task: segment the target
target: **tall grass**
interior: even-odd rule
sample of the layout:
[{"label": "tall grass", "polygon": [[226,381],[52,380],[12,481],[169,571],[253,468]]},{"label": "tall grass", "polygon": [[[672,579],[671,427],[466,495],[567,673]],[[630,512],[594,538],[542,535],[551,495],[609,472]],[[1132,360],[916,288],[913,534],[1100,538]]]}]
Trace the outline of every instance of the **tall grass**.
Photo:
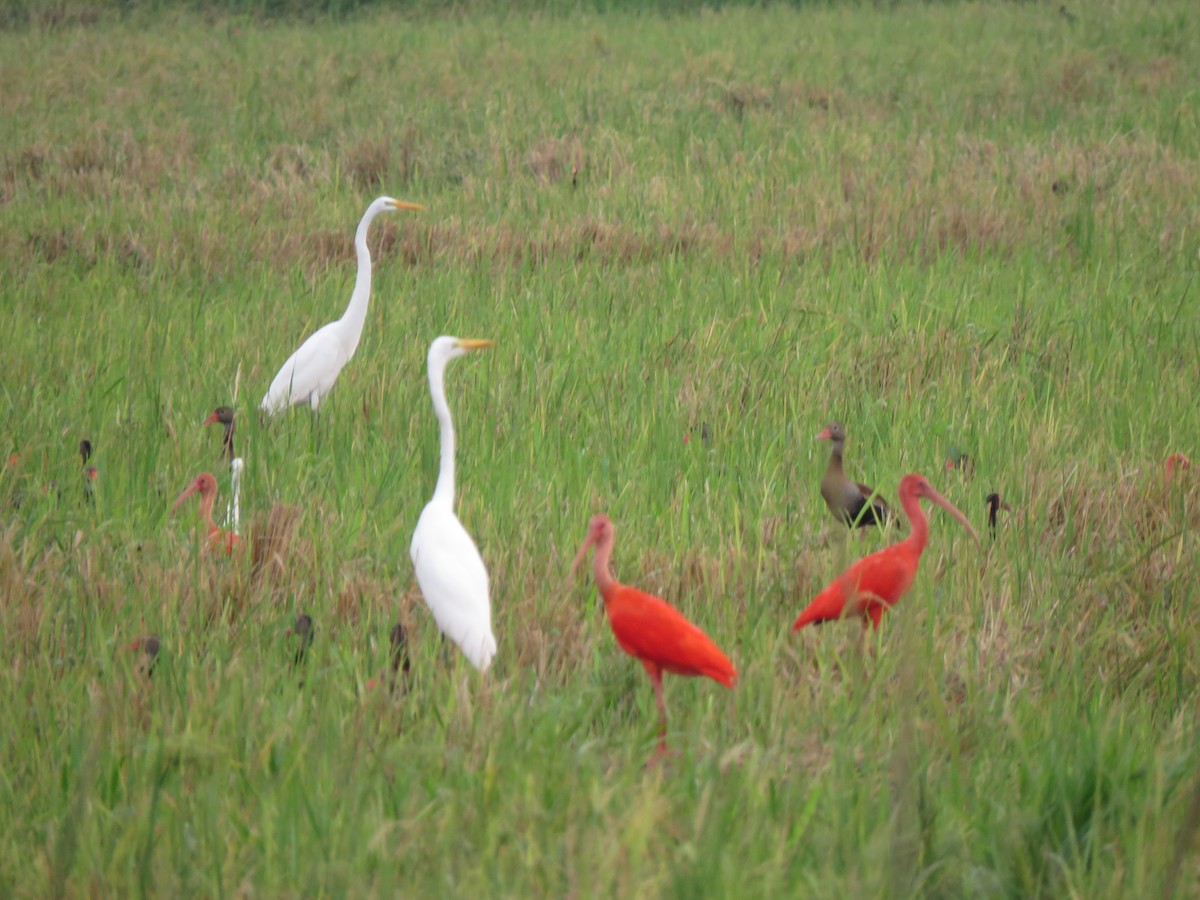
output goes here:
[{"label": "tall grass", "polygon": [[[593,12],[402,15],[379,11],[315,23],[162,10],[0,33],[0,305],[5,341],[0,424],[12,461],[0,475],[0,760],[0,894],[657,895],[1196,896],[1198,482],[1162,480],[1168,451],[1199,452],[1197,287],[1200,24],[1188,4],[1108,2],[1060,11],[1058,3],[728,8],[684,14]],[[982,550],[937,514],[918,583],[864,648],[856,624],[790,633],[795,613],[849,561],[898,535],[844,536],[818,498],[825,451],[812,438],[833,417],[849,424],[848,466],[890,496],[904,472],[920,471],[982,526],[985,494],[999,489],[1016,507]],[[437,434],[423,373],[427,344],[440,333],[496,339],[496,347],[452,366],[447,387],[459,434],[460,514],[490,566],[499,654],[486,684],[439,641],[413,582],[406,544],[436,478]],[[645,674],[615,646],[591,586],[565,583],[570,558],[600,509],[617,523],[616,574],[675,603],[734,658],[737,690],[675,677],[666,683],[676,760],[647,770],[657,719]],[[363,342],[322,412],[260,425],[254,410],[273,373],[305,334],[342,313],[353,280],[353,224],[379,192],[419,201],[430,211],[375,223],[375,286]],[[237,405],[248,518],[285,503],[301,510],[278,573],[203,554],[191,511],[169,520],[169,501],[205,468],[229,488],[217,431],[198,426],[216,404]],[[400,619],[413,637],[414,687],[402,698],[364,689],[387,665],[387,632]],[[314,616],[317,636],[302,676],[283,632],[299,610]],[[86,436],[97,447],[95,505],[86,500],[75,447]],[[146,632],[163,639],[152,680],[127,645]],[[976,458],[973,480],[942,468],[952,445]]]}]

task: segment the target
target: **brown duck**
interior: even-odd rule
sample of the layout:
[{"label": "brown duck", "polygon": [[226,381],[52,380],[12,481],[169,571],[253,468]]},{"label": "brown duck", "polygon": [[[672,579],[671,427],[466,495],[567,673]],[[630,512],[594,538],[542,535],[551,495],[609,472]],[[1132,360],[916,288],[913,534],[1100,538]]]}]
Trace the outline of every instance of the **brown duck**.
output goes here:
[{"label": "brown duck", "polygon": [[832,450],[826,471],[821,482],[821,494],[833,516],[850,527],[863,527],[871,525],[883,525],[892,515],[885,501],[867,485],[851,481],[845,474],[842,461],[846,434],[844,424],[833,422],[817,436],[817,440],[831,440]]}]

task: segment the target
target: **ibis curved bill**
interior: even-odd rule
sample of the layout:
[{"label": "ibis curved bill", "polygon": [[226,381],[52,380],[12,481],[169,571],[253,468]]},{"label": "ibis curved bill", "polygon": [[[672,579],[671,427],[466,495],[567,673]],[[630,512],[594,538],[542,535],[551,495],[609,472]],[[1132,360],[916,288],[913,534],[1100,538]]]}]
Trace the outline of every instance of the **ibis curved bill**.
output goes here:
[{"label": "ibis curved bill", "polygon": [[899,489],[901,505],[911,524],[912,532],[907,538],[861,559],[854,563],[812,600],[795,621],[793,630],[849,616],[862,616],[865,628],[868,618],[877,629],[885,610],[893,606],[911,586],[917,574],[921,556],[927,544],[929,531],[929,522],[919,503],[920,498],[925,498],[946,510],[962,524],[978,545],[979,538],[966,516],[934,489],[923,476],[913,473],[902,478]]},{"label": "ibis curved bill", "polygon": [[651,679],[660,716],[658,755],[666,752],[667,717],[662,682],[662,672],[710,678],[728,687],[733,687],[737,677],[733,664],[708,636],[662,599],[616,581],[610,572],[610,560],[615,540],[614,525],[607,516],[600,514],[590,519],[587,537],[576,556],[571,569],[572,579],[593,545],[595,549],[593,564],[594,579],[603,599],[608,620],[619,645],[629,655],[640,661]]},{"label": "ibis curved bill", "polygon": [[440,426],[441,452],[439,474],[432,498],[422,511],[410,544],[410,554],[421,593],[442,634],[451,639],[479,671],[486,672],[498,648],[492,629],[488,574],[478,548],[455,513],[455,434],[444,388],[445,369],[450,361],[472,351],[491,346],[493,341],[442,336],[432,342],[427,356],[428,378],[434,411]]},{"label": "ibis curved bill", "polygon": [[423,211],[420,205],[383,196],[378,198],[370,204],[360,222],[355,237],[358,268],[354,289],[345,312],[341,318],[324,326],[309,337],[281,367],[260,404],[261,411],[271,417],[295,404],[307,403],[314,412],[333,387],[341,370],[353,356],[358,346],[366,316],[371,288],[372,264],[366,237],[370,224],[381,213],[396,210]]}]

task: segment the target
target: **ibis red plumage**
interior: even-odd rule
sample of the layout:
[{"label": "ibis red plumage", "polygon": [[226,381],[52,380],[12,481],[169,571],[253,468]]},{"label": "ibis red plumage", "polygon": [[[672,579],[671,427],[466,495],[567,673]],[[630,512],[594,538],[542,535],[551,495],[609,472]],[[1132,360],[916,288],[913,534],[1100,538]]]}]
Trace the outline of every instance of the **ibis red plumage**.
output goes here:
[{"label": "ibis red plumage", "polygon": [[1176,473],[1192,468],[1192,461],[1183,453],[1177,452],[1172,454],[1165,460],[1165,477],[1168,482],[1174,477]]},{"label": "ibis red plumage", "polygon": [[595,548],[593,571],[596,584],[603,599],[609,623],[618,643],[625,652],[640,661],[651,679],[660,716],[658,755],[666,752],[667,717],[662,682],[664,671],[689,676],[704,676],[733,688],[737,675],[734,665],[707,635],[662,599],[616,581],[612,576],[609,565],[615,539],[613,522],[605,515],[596,515],[590,521],[587,537],[574,560],[571,570],[572,578],[591,547]]},{"label": "ibis red plumage", "polygon": [[207,527],[207,547],[214,549],[223,549],[226,554],[231,554],[234,548],[240,544],[240,536],[224,531],[215,524],[211,513],[217,496],[217,481],[211,473],[206,472],[199,475],[175,500],[171,509],[172,516],[185,500],[198,493],[200,497],[200,519]]},{"label": "ibis red plumage", "polygon": [[946,510],[964,526],[978,544],[979,538],[965,515],[935,490],[923,476],[915,473],[904,476],[900,484],[899,493],[901,505],[911,524],[912,530],[908,538],[856,561],[814,598],[795,620],[793,630],[798,630],[808,625],[837,620],[849,615],[862,616],[865,627],[868,618],[877,629],[884,611],[894,605],[913,584],[929,534],[929,522],[919,503],[920,498],[925,498]]}]

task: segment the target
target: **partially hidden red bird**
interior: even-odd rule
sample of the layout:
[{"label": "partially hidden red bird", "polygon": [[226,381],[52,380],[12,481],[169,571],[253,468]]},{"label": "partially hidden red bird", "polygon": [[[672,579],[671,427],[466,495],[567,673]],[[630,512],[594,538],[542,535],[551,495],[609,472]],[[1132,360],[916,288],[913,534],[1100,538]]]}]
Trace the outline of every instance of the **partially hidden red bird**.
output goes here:
[{"label": "partially hidden red bird", "polygon": [[911,534],[903,540],[856,561],[814,598],[795,620],[793,630],[849,616],[861,616],[865,629],[868,619],[877,629],[884,611],[894,605],[912,585],[918,570],[920,559],[928,540],[929,522],[918,501],[923,497],[940,506],[956,518],[979,545],[979,537],[964,514],[932,488],[924,476],[914,473],[905,476],[900,483],[899,494],[900,503],[911,524]]},{"label": "partially hidden red bird", "polygon": [[667,717],[662,682],[663,672],[689,676],[706,676],[728,687],[733,687],[737,677],[734,665],[707,635],[662,599],[616,581],[612,576],[609,565],[614,543],[614,525],[607,516],[600,514],[590,520],[588,534],[572,565],[571,574],[572,579],[591,547],[595,547],[593,570],[596,585],[603,599],[610,626],[621,648],[642,663],[652,682],[661,722],[657,755],[666,754]]},{"label": "partially hidden red bird", "polygon": [[1165,462],[1165,479],[1169,482],[1174,476],[1177,471],[1182,471],[1192,469],[1192,462],[1184,453],[1176,452],[1168,456]]},{"label": "partially hidden red bird", "polygon": [[223,531],[215,523],[212,516],[212,510],[217,496],[217,481],[211,473],[206,472],[199,475],[175,500],[171,509],[172,516],[183,502],[194,494],[200,494],[200,518],[207,527],[208,540],[206,545],[211,549],[223,549],[228,556],[240,543],[240,537],[232,532]]}]

